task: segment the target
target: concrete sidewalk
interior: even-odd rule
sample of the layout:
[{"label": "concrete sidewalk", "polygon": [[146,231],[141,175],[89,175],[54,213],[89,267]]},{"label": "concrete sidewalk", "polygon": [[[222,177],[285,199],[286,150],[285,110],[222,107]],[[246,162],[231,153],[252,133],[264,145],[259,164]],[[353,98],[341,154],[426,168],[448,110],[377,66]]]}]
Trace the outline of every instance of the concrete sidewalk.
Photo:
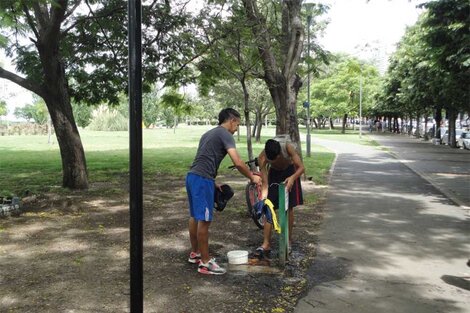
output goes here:
[{"label": "concrete sidewalk", "polygon": [[[373,138],[390,149],[391,153],[372,147],[324,140],[315,142],[336,151],[337,155],[325,210],[325,219],[318,236],[318,255],[309,273],[309,279],[312,289],[297,305],[295,312],[352,312],[356,313],[379,312],[470,312],[470,302],[469,281],[465,278],[470,275],[470,269],[465,264],[470,256],[470,225],[466,209],[457,204],[469,205],[465,191],[469,184],[469,153],[421,142],[404,136],[380,135]],[[452,199],[445,195],[451,193]]]},{"label": "concrete sidewalk", "polygon": [[470,209],[470,150],[457,149],[444,145],[434,145],[427,141],[420,140],[403,135],[384,134],[380,133],[375,133],[370,137],[389,150],[389,152],[417,174],[425,179],[450,199],[460,206]]}]

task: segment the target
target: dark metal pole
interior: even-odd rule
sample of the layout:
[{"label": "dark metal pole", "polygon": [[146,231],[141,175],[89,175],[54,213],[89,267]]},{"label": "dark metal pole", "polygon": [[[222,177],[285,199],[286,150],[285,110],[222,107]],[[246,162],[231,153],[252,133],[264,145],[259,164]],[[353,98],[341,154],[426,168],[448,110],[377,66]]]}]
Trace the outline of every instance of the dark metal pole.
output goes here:
[{"label": "dark metal pole", "polygon": [[[311,156],[311,145],[310,124],[310,61],[309,59],[308,68],[308,75],[307,96],[307,103],[308,101],[307,108],[307,135],[306,142],[307,140],[306,149],[306,156],[309,157]],[[308,45],[307,50],[308,54],[308,59],[310,56],[310,32],[311,18],[310,14],[307,18],[307,23]]]},{"label": "dark metal pole", "polygon": [[362,101],[363,85],[363,81],[362,66],[362,62],[360,65],[360,90],[359,113],[360,117],[359,130],[359,136],[361,140],[362,138]]},{"label": "dark metal pole", "polygon": [[141,0],[128,0],[128,11],[129,23],[128,27],[129,57],[129,107],[130,121],[129,125],[130,159],[130,265],[130,313],[139,313],[143,312],[143,211],[142,146],[142,76],[141,33]]}]

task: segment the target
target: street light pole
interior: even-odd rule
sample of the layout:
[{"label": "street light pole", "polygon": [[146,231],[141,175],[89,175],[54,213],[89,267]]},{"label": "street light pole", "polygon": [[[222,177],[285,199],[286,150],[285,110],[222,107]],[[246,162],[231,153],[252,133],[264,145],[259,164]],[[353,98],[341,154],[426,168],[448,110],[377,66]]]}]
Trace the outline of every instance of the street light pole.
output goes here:
[{"label": "street light pole", "polygon": [[[308,63],[308,73],[307,98],[307,139],[306,137],[307,145],[306,143],[307,149],[306,153],[307,157],[311,157],[311,147],[310,126],[310,63]],[[308,45],[307,50],[308,60],[310,57],[310,27],[312,15],[311,17],[310,14],[307,18],[307,23]]]},{"label": "street light pole", "polygon": [[360,116],[359,125],[359,134],[361,140],[362,138],[362,88],[363,82],[362,67],[362,63],[360,66],[360,86],[359,103],[359,118]]},{"label": "street light pole", "polygon": [[128,15],[129,19],[128,28],[129,76],[129,128],[130,152],[129,169],[130,173],[129,188],[130,228],[130,313],[143,313],[143,196],[142,145],[142,55],[141,51],[142,45],[142,31],[141,27],[142,13],[142,7],[141,0],[128,0]]}]

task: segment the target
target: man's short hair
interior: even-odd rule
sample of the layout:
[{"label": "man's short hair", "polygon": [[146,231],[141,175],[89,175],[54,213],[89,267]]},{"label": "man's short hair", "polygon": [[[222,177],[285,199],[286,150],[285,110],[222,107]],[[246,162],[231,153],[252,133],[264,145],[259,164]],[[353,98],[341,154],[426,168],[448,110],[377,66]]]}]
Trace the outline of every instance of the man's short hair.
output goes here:
[{"label": "man's short hair", "polygon": [[219,125],[223,124],[223,123],[232,118],[236,118],[240,119],[241,117],[240,113],[234,109],[230,108],[226,108],[222,110],[221,110],[218,117]]},{"label": "man's short hair", "polygon": [[270,139],[266,141],[265,146],[265,153],[268,160],[274,160],[281,152],[281,147],[279,142],[273,139]]}]

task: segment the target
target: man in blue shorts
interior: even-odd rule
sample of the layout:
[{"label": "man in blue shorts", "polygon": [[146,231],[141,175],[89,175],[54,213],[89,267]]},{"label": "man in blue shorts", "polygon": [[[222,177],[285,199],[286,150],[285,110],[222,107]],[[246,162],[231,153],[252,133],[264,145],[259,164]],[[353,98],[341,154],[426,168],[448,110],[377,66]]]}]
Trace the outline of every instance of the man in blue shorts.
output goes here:
[{"label": "man in blue shorts", "polygon": [[236,110],[229,108],[225,108],[219,114],[219,125],[205,133],[200,139],[198,149],[195,158],[186,178],[186,186],[190,209],[189,230],[191,250],[188,262],[198,264],[198,272],[204,274],[223,274],[227,271],[218,265],[214,258],[210,258],[208,245],[209,227],[213,218],[215,188],[221,188],[215,182],[216,175],[221,162],[228,153],[234,165],[241,174],[248,178],[254,183],[261,184],[261,177],[252,174],[250,170],[241,159],[236,149],[235,141],[233,135],[236,131],[240,123],[240,115]]},{"label": "man in blue shorts", "polygon": [[[289,194],[288,212],[289,220],[288,230],[289,244],[292,240],[292,231],[294,220],[293,208],[304,203],[300,179],[305,169],[303,164],[293,144],[284,135],[267,140],[265,144],[265,148],[260,154],[258,158],[262,181],[262,193],[263,199],[269,199],[277,210],[279,208],[278,193],[279,184],[284,182]],[[263,244],[257,249],[256,253],[261,257],[270,253],[270,243],[272,228],[272,224],[266,222],[264,225],[264,234]]]}]

